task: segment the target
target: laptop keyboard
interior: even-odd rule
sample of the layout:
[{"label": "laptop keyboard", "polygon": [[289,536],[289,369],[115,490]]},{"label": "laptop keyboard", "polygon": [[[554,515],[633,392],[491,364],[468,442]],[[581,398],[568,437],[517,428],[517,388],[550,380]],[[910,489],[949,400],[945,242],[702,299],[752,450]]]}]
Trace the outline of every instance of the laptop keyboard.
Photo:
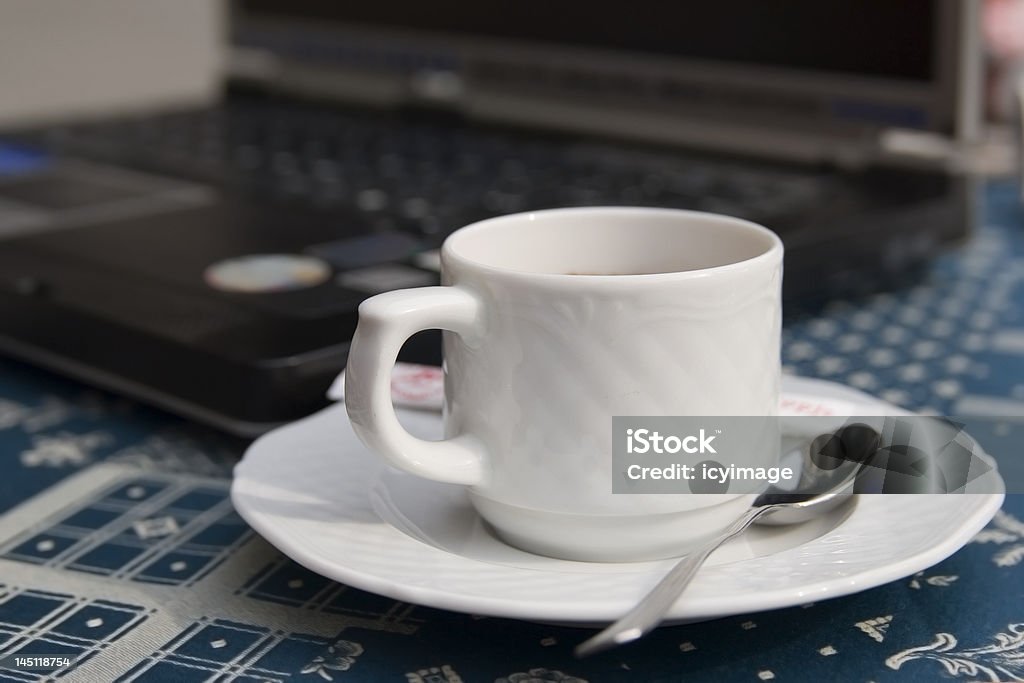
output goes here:
[{"label": "laptop keyboard", "polygon": [[218,108],[127,118],[46,130],[44,143],[56,151],[200,180],[265,200],[300,203],[325,209],[359,212],[374,229],[410,231],[429,242],[438,241],[451,230],[474,220],[523,210],[570,206],[609,205],[657,206],[703,210],[738,216],[775,225],[827,200],[835,189],[829,175],[620,146],[434,121],[411,120],[396,116],[256,103],[232,103]]}]

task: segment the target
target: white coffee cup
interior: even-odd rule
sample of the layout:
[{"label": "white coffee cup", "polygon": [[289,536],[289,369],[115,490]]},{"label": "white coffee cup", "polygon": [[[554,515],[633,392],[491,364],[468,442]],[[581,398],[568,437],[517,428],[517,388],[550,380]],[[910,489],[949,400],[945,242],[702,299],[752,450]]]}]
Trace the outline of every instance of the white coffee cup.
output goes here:
[{"label": "white coffee cup", "polygon": [[[782,244],[772,231],[745,220],[713,214],[667,209],[602,207],[545,210],[484,220],[454,232],[440,250],[444,286],[394,291],[371,297],[360,306],[358,327],[351,346],[346,375],[345,400],[354,429],[367,446],[394,466],[425,478],[465,485],[478,512],[510,544],[544,555],[589,561],[626,561],[675,556],[731,523],[751,501],[748,494],[612,494],[612,417],[618,415],[776,415],[779,400]],[[400,426],[390,399],[390,373],[401,345],[412,333],[433,328],[445,329],[445,440],[432,442],[413,437]]]}]

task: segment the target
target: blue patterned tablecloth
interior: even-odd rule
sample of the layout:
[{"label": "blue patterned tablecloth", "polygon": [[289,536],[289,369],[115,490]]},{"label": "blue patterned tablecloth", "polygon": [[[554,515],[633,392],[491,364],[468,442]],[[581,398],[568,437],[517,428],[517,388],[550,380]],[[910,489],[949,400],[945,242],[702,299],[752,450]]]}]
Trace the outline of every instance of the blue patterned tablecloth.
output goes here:
[{"label": "blue patterned tablecloth", "polygon": [[[75,666],[44,675],[65,680],[402,681],[408,683],[579,681],[960,680],[1024,680],[1024,496],[1011,496],[993,522],[963,550],[928,570],[864,593],[810,605],[661,630],[639,643],[580,662],[570,651],[588,633],[582,630],[446,612],[397,602],[323,579],[286,559],[250,530],[230,507],[229,472],[246,444],[186,422],[12,361],[0,361],[0,658],[17,652],[77,656]],[[1024,468],[1018,454],[1024,439],[1024,222],[1012,183],[987,187],[985,228],[936,264],[925,281],[910,290],[830,305],[822,314],[793,317],[783,333],[786,371],[840,381],[913,409],[970,417],[970,430],[1006,469]],[[0,680],[33,681],[40,675],[0,668]]]}]

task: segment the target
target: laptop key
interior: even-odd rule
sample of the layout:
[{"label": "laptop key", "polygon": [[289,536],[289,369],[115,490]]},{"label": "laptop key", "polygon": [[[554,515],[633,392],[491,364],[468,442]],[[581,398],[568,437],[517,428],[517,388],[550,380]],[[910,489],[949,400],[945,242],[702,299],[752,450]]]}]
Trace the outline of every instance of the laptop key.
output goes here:
[{"label": "laptop key", "polygon": [[408,259],[422,249],[420,241],[407,233],[389,230],[356,237],[346,238],[310,246],[304,251],[308,254],[323,259],[339,270],[346,270]]},{"label": "laptop key", "polygon": [[359,209],[365,212],[371,212],[380,211],[388,207],[389,201],[388,195],[382,190],[375,188],[361,190],[356,196],[355,201]]}]

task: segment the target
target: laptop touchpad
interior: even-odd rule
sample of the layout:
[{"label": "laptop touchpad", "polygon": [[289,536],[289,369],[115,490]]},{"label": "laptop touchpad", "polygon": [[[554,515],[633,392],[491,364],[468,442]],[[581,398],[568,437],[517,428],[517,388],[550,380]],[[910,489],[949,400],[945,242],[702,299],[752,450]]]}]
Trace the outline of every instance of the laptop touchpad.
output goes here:
[{"label": "laptop touchpad", "polygon": [[62,162],[20,174],[0,174],[0,238],[10,237],[83,226],[120,218],[138,216],[208,203],[212,195],[208,188],[176,180],[106,165],[75,161]]}]

